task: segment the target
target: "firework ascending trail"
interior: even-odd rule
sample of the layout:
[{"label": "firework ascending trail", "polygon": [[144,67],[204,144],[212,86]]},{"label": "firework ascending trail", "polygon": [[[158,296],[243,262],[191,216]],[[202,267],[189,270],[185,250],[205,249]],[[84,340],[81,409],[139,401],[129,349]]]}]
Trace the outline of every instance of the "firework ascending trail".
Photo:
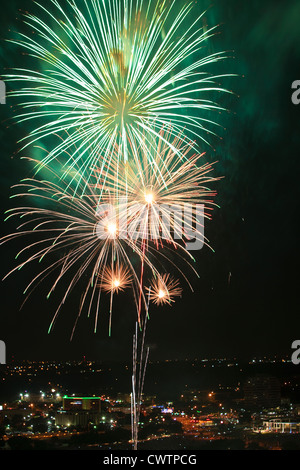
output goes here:
[{"label": "firework ascending trail", "polygon": [[[149,354],[149,347],[146,351],[146,355],[144,355],[145,339],[146,328],[147,322],[147,313],[145,319],[143,326],[141,342],[139,352],[138,323],[136,323],[136,328],[135,333],[133,336],[133,363],[132,382],[131,405],[131,421],[132,439],[133,449],[137,451],[138,439],[139,421],[142,402],[143,389],[146,370]],[[140,351],[139,357],[137,356]]]},{"label": "firework ascending trail", "polygon": [[162,275],[156,280],[152,280],[152,286],[147,289],[147,306],[142,326],[140,330],[141,337],[139,338],[138,322],[136,325],[135,332],[133,336],[133,352],[132,357],[133,361],[132,376],[131,410],[131,419],[132,441],[133,449],[137,450],[138,444],[139,422],[143,397],[143,393],[146,370],[148,364],[149,354],[149,347],[146,347],[145,342],[147,323],[149,312],[149,306],[151,300],[158,305],[170,304],[174,301],[174,297],[181,295],[182,290],[179,286],[179,282],[168,275]]},{"label": "firework ascending trail", "polygon": [[[208,111],[223,109],[210,98],[219,92],[227,92],[217,83],[222,76],[210,76],[207,72],[208,66],[225,58],[225,53],[216,53],[205,56],[203,52],[206,42],[214,33],[215,27],[208,30],[203,27],[203,15],[194,11],[192,1],[178,11],[175,1],[112,1],[83,0],[78,6],[76,1],[66,1],[63,9],[57,0],[51,0],[52,7],[48,10],[41,5],[41,18],[26,13],[25,21],[30,27],[31,33],[12,40],[34,58],[40,71],[24,69],[17,69],[5,79],[18,82],[18,88],[9,95],[23,99],[23,110],[17,117],[19,122],[32,121],[37,124],[25,139],[24,147],[50,137],[52,147],[48,155],[38,163],[37,169],[64,155],[70,155],[62,163],[66,165],[66,176],[72,166],[76,167],[76,177],[88,180],[94,168],[110,167],[113,151],[118,147],[118,160],[125,162],[129,159],[130,146],[135,143],[130,155],[139,163],[139,148],[147,140],[158,135],[162,127],[171,124],[175,137],[184,130],[193,138],[209,143],[207,137],[217,124],[207,115]],[[63,139],[53,147],[54,134],[59,135]],[[172,142],[165,140],[166,145],[173,149]],[[76,152],[69,153],[75,144]]]}]

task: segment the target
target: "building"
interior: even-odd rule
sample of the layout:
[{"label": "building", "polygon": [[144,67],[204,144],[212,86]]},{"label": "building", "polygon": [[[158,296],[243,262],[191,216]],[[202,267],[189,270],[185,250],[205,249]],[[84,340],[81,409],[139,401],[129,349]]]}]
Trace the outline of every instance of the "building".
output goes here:
[{"label": "building", "polygon": [[63,399],[63,410],[67,411],[74,410],[78,411],[79,410],[88,410],[101,411],[101,397],[86,397],[64,396]]},{"label": "building", "polygon": [[62,426],[66,427],[71,426],[79,426],[86,427],[91,423],[95,425],[99,424],[101,420],[101,397],[73,397],[64,396],[62,409],[57,411],[55,415],[55,424],[58,426]]},{"label": "building", "polygon": [[79,426],[86,427],[90,424],[96,425],[100,423],[101,419],[101,413],[97,411],[93,411],[89,410],[90,411],[80,410],[76,411],[74,410],[70,411],[64,410],[58,410],[55,414],[55,425],[60,426],[66,427],[73,426]]},{"label": "building", "polygon": [[245,407],[256,409],[273,408],[279,406],[281,402],[281,389],[280,384],[277,378],[269,376],[260,375],[247,379],[243,387],[244,391],[244,403]]},{"label": "building", "polygon": [[268,421],[264,421],[263,424],[263,432],[267,432],[288,433],[299,433],[300,431],[300,421],[285,420],[276,418],[275,418]]}]

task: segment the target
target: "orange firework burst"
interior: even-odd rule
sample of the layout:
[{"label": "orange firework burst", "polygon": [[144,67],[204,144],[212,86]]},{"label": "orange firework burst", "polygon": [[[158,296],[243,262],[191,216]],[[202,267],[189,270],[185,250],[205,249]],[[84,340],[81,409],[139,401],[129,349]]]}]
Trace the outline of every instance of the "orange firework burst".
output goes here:
[{"label": "orange firework burst", "polygon": [[100,274],[101,281],[99,285],[100,288],[109,293],[118,293],[127,288],[131,284],[132,278],[128,268],[127,268],[122,265],[120,265],[115,268],[106,267],[101,275]]},{"label": "orange firework burst", "polygon": [[170,304],[175,301],[173,297],[181,296],[182,290],[179,285],[179,281],[170,276],[170,274],[164,274],[151,282],[151,286],[147,289],[149,293],[150,300],[152,300],[155,304],[160,305],[166,304],[166,303]]}]

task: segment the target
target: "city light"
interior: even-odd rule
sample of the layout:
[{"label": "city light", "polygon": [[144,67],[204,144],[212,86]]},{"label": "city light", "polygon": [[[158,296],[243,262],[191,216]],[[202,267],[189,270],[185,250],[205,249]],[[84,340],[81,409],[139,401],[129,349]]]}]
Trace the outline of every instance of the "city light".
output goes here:
[{"label": "city light", "polygon": [[[170,391],[169,400],[163,401],[155,397],[143,397],[140,425],[146,440],[166,439],[166,443],[175,436],[185,439],[186,444],[191,439],[197,439],[201,443],[218,441],[225,438],[231,446],[234,441],[233,436],[237,436],[248,445],[259,440],[261,435],[270,435],[269,447],[274,435],[277,448],[279,436],[300,435],[300,421],[298,413],[298,405],[291,402],[286,407],[280,403],[280,389],[276,389],[276,383],[270,379],[269,385],[272,392],[267,399],[265,412],[252,410],[245,422],[244,413],[248,410],[249,400],[257,400],[261,393],[260,382],[243,382],[233,374],[234,380],[229,384],[228,364],[233,362],[225,359],[207,360],[185,360],[180,367],[179,360],[157,361],[158,371],[163,363],[165,367],[175,365],[180,378],[181,372],[191,368],[193,372],[201,374],[205,367],[218,364],[225,373],[225,383],[220,383],[217,388],[205,390],[189,389],[188,384],[182,379],[182,390],[177,401]],[[49,387],[35,393],[30,390],[19,394],[18,399],[14,402],[0,404],[0,421],[2,417],[9,420],[5,428],[4,440],[9,442],[11,435],[22,435],[34,440],[55,437],[78,436],[78,443],[89,429],[93,428],[98,439],[104,442],[110,432],[117,432],[121,429],[125,430],[131,408],[131,393],[121,394],[112,389],[109,396],[104,393],[97,397],[92,387],[89,395],[79,396],[71,393],[65,394],[68,377],[74,377],[77,373],[80,381],[82,373],[97,374],[112,371],[111,365],[107,368],[92,361],[82,363],[60,363],[60,371],[69,372],[58,376],[56,363],[32,363],[22,366],[22,374],[42,378],[46,369],[50,375]],[[300,387],[297,380],[283,380],[282,385],[287,395]],[[14,376],[19,376],[20,368],[14,364],[6,369],[3,378],[14,380]],[[282,364],[282,358],[274,360],[265,360],[265,366]],[[20,421],[11,417],[21,412]],[[157,381],[157,372],[154,368],[153,373]],[[24,397],[21,408],[19,397]],[[51,384],[57,383],[62,382],[55,388]],[[150,425],[151,435],[146,434]],[[61,403],[57,399],[58,395],[62,397]],[[30,398],[30,403],[25,398],[25,394]],[[244,370],[238,363],[238,370]],[[56,446],[61,446],[58,439]],[[263,449],[265,443],[260,442]],[[253,387],[248,390],[249,384]]]}]

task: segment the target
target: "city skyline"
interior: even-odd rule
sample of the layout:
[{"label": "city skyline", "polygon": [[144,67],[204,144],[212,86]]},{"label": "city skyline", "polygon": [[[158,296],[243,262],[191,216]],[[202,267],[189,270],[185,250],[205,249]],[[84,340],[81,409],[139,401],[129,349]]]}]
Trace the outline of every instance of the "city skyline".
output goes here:
[{"label": "city skyline", "polygon": [[[138,449],[157,451],[164,449],[193,451],[210,450],[278,450],[299,449],[300,415],[300,376],[295,374],[295,369],[288,358],[270,357],[244,362],[222,358],[212,360],[204,359],[197,361],[159,361],[151,363],[142,402],[138,439]],[[131,449],[131,394],[128,386],[130,369],[126,363],[120,368],[113,364],[103,364],[87,360],[76,362],[43,362],[25,361],[1,366],[0,413],[0,447],[6,449],[56,450],[60,449],[81,450],[97,449],[101,451],[115,450],[122,451]],[[175,367],[178,377],[173,377]]]}]

